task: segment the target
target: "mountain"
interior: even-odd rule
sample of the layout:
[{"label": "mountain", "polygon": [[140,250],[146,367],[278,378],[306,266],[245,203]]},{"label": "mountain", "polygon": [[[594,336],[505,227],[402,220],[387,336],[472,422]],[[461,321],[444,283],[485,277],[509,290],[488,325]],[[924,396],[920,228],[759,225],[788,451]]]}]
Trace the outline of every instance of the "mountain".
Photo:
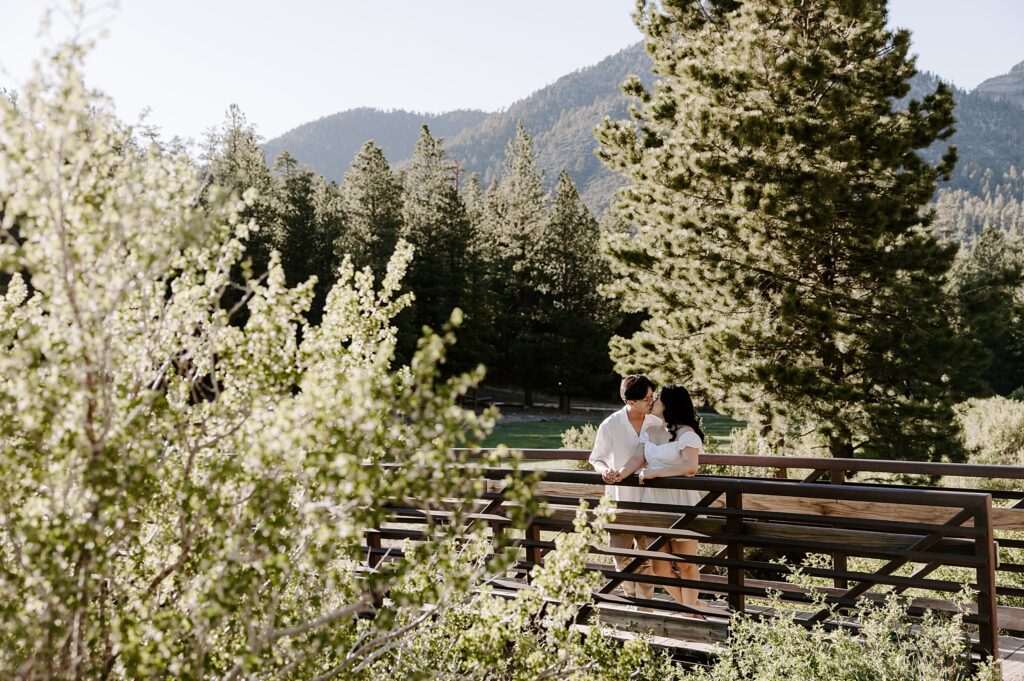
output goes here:
[{"label": "mountain", "polygon": [[606,116],[616,119],[628,117],[629,100],[621,91],[621,83],[634,74],[648,85],[652,84],[651,62],[640,42],[591,66],[565,76],[501,112],[493,114],[474,127],[465,129],[448,141],[447,147],[464,165],[468,172],[478,174],[486,187],[500,170],[507,142],[512,138],[519,120],[533,137],[539,167],[544,171],[548,187],[552,186],[564,168],[577,185],[583,200],[594,209],[606,206],[611,192],[624,182],[605,168],[594,153],[597,146],[593,128]]},{"label": "mountain", "polygon": [[[549,189],[563,168],[569,172],[590,208],[600,211],[607,205],[614,189],[624,181],[604,168],[595,155],[594,127],[606,116],[616,119],[628,118],[629,101],[621,92],[621,84],[631,75],[639,76],[649,88],[652,82],[651,64],[641,42],[595,64],[567,75],[501,111],[489,114],[478,111],[460,111],[437,115],[415,114],[403,111],[352,110],[307,123],[264,145],[269,159],[283,149],[331,179],[340,178],[363,141],[374,138],[394,166],[409,158],[421,123],[429,124],[434,135],[446,138],[446,149],[471,173],[477,173],[485,186],[500,172],[506,146],[519,120],[533,137],[538,160]],[[942,188],[981,196],[1011,176],[1019,200],[1024,200],[1024,183],[1017,179],[1024,168],[1024,107],[1017,105],[1014,93],[1024,92],[1024,63],[1006,75],[990,79],[971,92],[955,89],[957,132],[949,142],[957,146],[960,159],[953,177]],[[924,72],[913,78],[911,96],[919,98],[935,90],[939,77]],[[924,153],[933,160],[940,158],[944,143]]]},{"label": "mountain", "polygon": [[[964,190],[974,195],[983,196],[990,190],[992,185],[1004,182],[1004,178],[1024,172],[1024,107],[1016,105],[1006,98],[994,98],[980,86],[971,92],[953,87],[955,105],[956,131],[948,142],[958,148],[958,162],[950,181],[941,184],[940,189]],[[910,97],[918,98],[934,91],[939,79],[934,74],[922,73],[914,76]],[[926,151],[924,156],[933,162],[938,161],[948,143],[941,143]],[[1019,187],[1018,200],[1024,200],[1024,183]]]},{"label": "mountain", "polygon": [[982,94],[994,99],[1004,100],[1024,108],[1024,61],[1011,68],[1009,73],[988,79],[977,86],[975,92]]},{"label": "mountain", "polygon": [[374,139],[394,166],[410,158],[420,124],[428,124],[433,135],[446,138],[446,150],[471,173],[477,173],[486,187],[500,170],[507,142],[514,134],[517,121],[521,121],[534,140],[539,166],[544,172],[548,189],[553,186],[561,170],[566,169],[577,184],[583,199],[593,208],[604,208],[613,190],[623,182],[604,168],[594,154],[597,144],[592,130],[604,117],[623,118],[628,116],[628,100],[621,92],[621,84],[631,75],[639,76],[649,85],[651,81],[650,62],[640,42],[596,64],[567,75],[502,111],[487,115],[478,111],[461,111],[432,116],[400,111],[383,112],[372,109],[357,109],[336,114],[302,125],[264,144],[264,150],[269,162],[285,148],[301,162],[332,179],[340,178],[356,151],[368,139]]},{"label": "mountain", "polygon": [[386,111],[370,108],[359,108],[334,114],[299,126],[265,143],[262,148],[269,165],[282,150],[287,150],[297,159],[329,179],[340,180],[356,153],[367,140],[374,140],[391,164],[410,158],[422,125],[427,123],[435,136],[450,137],[462,130],[480,123],[489,116],[486,112],[474,110],[460,110],[439,114],[424,114],[400,110]]}]

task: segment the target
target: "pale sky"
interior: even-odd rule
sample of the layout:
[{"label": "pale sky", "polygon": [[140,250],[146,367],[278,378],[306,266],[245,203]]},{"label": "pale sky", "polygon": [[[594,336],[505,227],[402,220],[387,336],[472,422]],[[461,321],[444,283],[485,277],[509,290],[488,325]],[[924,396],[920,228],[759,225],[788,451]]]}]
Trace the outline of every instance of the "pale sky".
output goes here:
[{"label": "pale sky", "polygon": [[[86,64],[90,83],[113,96],[121,116],[132,120],[148,106],[150,121],[169,135],[199,138],[206,129],[221,122],[229,104],[238,103],[261,135],[270,139],[304,122],[358,106],[438,112],[467,107],[491,111],[503,108],[572,71],[593,63],[641,39],[629,16],[635,0],[433,0],[289,0],[122,0],[118,10],[96,12],[108,32]],[[891,0],[891,23],[912,29],[919,66],[968,89],[1024,60],[1024,0]],[[0,86],[17,89],[49,38],[38,36],[39,19],[53,0],[0,0]]]}]

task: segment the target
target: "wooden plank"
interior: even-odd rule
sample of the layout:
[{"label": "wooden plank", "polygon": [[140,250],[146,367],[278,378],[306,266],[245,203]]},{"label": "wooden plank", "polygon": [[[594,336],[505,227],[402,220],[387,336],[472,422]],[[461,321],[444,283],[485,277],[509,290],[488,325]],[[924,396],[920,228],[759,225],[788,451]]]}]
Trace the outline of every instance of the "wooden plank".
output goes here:
[{"label": "wooden plank", "polygon": [[[852,553],[858,548],[903,549],[913,545],[921,536],[844,529],[745,521],[742,526],[744,533],[754,538],[762,538],[840,543],[850,546]],[[625,531],[636,531],[637,526],[652,528],[667,527],[680,516],[673,514],[625,510],[617,513],[616,521],[610,528]],[[686,528],[702,535],[726,533],[726,521],[714,518],[698,518]],[[546,517],[564,521],[571,521],[575,518],[576,507],[550,506]],[[941,548],[959,552],[973,550],[973,541],[948,538],[940,542]]]},{"label": "wooden plank", "polygon": [[[749,510],[803,513],[816,515],[929,523],[938,525],[943,523],[956,512],[948,507],[922,506],[876,502],[859,502],[825,499],[810,499],[793,497],[744,494],[744,506]],[[604,487],[599,485],[541,482],[536,490],[539,495],[595,499],[604,495]],[[993,507],[992,512],[993,528],[997,530],[1024,530],[1024,508]],[[488,491],[498,491],[502,483],[494,481],[488,481]],[[719,499],[711,507],[721,507],[725,503]],[[973,526],[973,522],[969,521],[964,526]]]},{"label": "wooden plank", "polygon": [[711,618],[703,620],[677,615],[641,612],[610,605],[599,605],[597,609],[599,619],[602,624],[625,629],[635,633],[644,633],[649,635],[690,642],[715,643],[724,643],[728,637],[728,622],[727,615],[720,619]]},{"label": "wooden plank", "polygon": [[[1024,479],[1024,466],[1009,466],[871,459],[840,458],[714,454],[703,454],[700,461],[705,464],[731,465],[769,469],[782,468],[808,470],[822,469],[829,470],[899,473],[918,475],[934,475],[989,479]],[[539,460],[587,460],[590,452],[586,450],[548,449],[519,449],[526,459]]]},{"label": "wooden plank", "polygon": [[984,507],[974,510],[976,526],[987,528],[988,536],[976,543],[976,556],[985,561],[985,565],[979,565],[976,572],[976,591],[979,614],[984,620],[978,624],[979,641],[985,654],[994,659],[999,660],[999,626],[997,604],[996,568],[997,562],[995,543],[992,533],[992,500],[989,496]]},{"label": "wooden plank", "polygon": [[[1024,631],[1024,607],[999,606],[999,627],[1012,631]],[[747,585],[758,588],[775,590],[786,593],[808,594],[808,589],[791,583],[771,580],[756,580],[747,578]],[[944,612],[956,612],[961,608],[958,604],[945,599],[916,597],[909,600],[909,605]],[[883,592],[868,592],[860,597],[881,605],[888,596],[887,590]],[[727,584],[726,577],[719,575],[702,574],[700,580],[712,584]],[[818,587],[819,591],[834,596],[840,596],[847,590],[830,587]],[[977,614],[977,603],[968,603],[965,612],[969,615]]]},{"label": "wooden plank", "polygon": [[[727,546],[727,560],[735,562],[727,567],[729,586],[743,588],[745,584],[745,569],[734,564],[744,560],[744,545],[739,542],[730,542]],[[740,516],[729,516],[725,522],[727,532],[734,535],[748,534],[747,528],[756,524],[754,523],[745,523]],[[741,613],[745,611],[745,596],[741,591],[730,592],[727,596],[730,607],[733,611]],[[743,510],[743,495],[738,492],[728,492],[725,501],[727,508]]]},{"label": "wooden plank", "polygon": [[874,459],[859,459],[818,457],[765,456],[706,454],[701,456],[701,463],[764,468],[817,469],[872,472],[901,473],[916,475],[934,475],[989,479],[1024,479],[1024,466],[1009,466]]}]

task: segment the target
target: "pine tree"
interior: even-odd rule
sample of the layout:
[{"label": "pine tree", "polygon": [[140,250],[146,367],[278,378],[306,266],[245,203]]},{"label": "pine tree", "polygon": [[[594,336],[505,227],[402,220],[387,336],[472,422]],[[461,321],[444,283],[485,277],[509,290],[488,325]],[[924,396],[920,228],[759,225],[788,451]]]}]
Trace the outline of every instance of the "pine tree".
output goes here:
[{"label": "pine tree", "polygon": [[[402,237],[414,246],[415,253],[405,282],[416,298],[402,322],[405,342],[417,337],[424,326],[437,330],[448,320],[456,307],[462,310],[470,303],[467,253],[473,238],[472,228],[456,184],[457,165],[446,156],[442,140],[431,135],[428,126],[424,125],[408,166],[403,173]],[[454,369],[462,369],[475,362],[473,344],[460,343],[449,362]]]},{"label": "pine tree", "polygon": [[541,363],[543,386],[559,395],[561,411],[569,412],[571,395],[593,393],[600,382],[610,377],[612,368],[607,351],[613,318],[608,300],[598,291],[610,278],[609,264],[599,248],[600,230],[597,222],[582,202],[577,189],[567,172],[563,171],[556,186],[548,222],[538,245],[536,287],[540,295],[539,356],[544,358]]},{"label": "pine tree", "polygon": [[472,238],[466,251],[466,271],[469,300],[463,310],[466,316],[466,323],[460,331],[460,342],[472,358],[488,367],[488,372],[500,374],[499,358],[496,349],[499,345],[503,329],[499,325],[501,314],[501,285],[491,269],[492,244],[486,231],[487,219],[487,197],[476,174],[471,174],[460,189],[460,193],[472,231]]},{"label": "pine tree", "polygon": [[377,278],[382,278],[388,261],[394,251],[402,226],[402,186],[383,154],[382,150],[371,141],[367,141],[355,157],[344,178],[341,188],[341,200],[346,219],[346,229],[334,246],[339,261],[344,254],[351,255],[354,265],[359,269],[369,265]]},{"label": "pine tree", "polygon": [[313,276],[317,278],[313,301],[307,317],[315,325],[320,321],[327,294],[335,283],[338,260],[335,254],[334,245],[345,229],[345,220],[339,188],[310,169],[302,166],[285,150],[275,160],[274,169],[281,174],[281,216],[280,225],[272,244],[281,254],[281,261],[288,286],[296,286]]},{"label": "pine tree", "polygon": [[811,425],[833,456],[959,457],[951,405],[976,378],[978,344],[957,337],[950,321],[955,313],[943,290],[957,246],[940,243],[929,229],[930,215],[922,209],[956,162],[953,149],[935,166],[928,165],[917,152],[953,133],[953,100],[949,88],[940,84],[935,92],[898,110],[893,103],[906,95],[915,69],[907,30],[889,31],[884,0],[838,3],[831,0],[710,0],[642,4],[636,16],[660,80],[652,93],[634,80],[626,88],[641,99],[635,122],[606,123],[599,132],[604,160],[631,179],[619,206],[637,234],[615,244],[619,291],[626,308],[650,314],[641,331],[614,348],[619,366],[638,359],[657,373],[688,381],[715,402],[766,423],[779,416]]},{"label": "pine tree", "polygon": [[988,355],[983,378],[987,388],[1003,396],[1024,384],[1024,347],[1022,343],[1024,304],[1016,297],[1024,281],[1024,247],[1019,236],[1009,236],[1002,231],[989,227],[983,230],[973,245],[960,253],[952,273],[951,289],[959,305],[960,333],[981,340]]},{"label": "pine tree", "polygon": [[238,105],[232,104],[226,113],[222,125],[208,134],[202,159],[206,165],[205,187],[216,186],[232,191],[241,196],[248,190],[253,190],[255,196],[251,205],[247,206],[240,216],[244,219],[253,221],[259,228],[250,238],[247,252],[252,263],[252,273],[258,275],[266,271],[275,235],[280,228],[281,206],[278,194],[278,186],[268,167],[254,127],[249,123]]},{"label": "pine tree", "polygon": [[[480,182],[479,176],[475,173],[470,175],[460,191],[460,195],[466,208],[467,216],[471,223],[476,226],[482,227],[485,223],[486,219],[487,204],[486,194]],[[480,231],[479,236],[484,234]]]},{"label": "pine tree", "polygon": [[547,219],[545,195],[542,186],[542,174],[538,169],[531,139],[522,125],[518,124],[514,138],[508,142],[502,173],[487,192],[487,211],[483,236],[489,247],[485,256],[499,296],[496,306],[501,315],[494,321],[502,331],[497,349],[500,374],[523,384],[526,406],[532,406],[534,386],[541,380],[539,359],[540,328],[540,302],[536,285],[538,253]]}]

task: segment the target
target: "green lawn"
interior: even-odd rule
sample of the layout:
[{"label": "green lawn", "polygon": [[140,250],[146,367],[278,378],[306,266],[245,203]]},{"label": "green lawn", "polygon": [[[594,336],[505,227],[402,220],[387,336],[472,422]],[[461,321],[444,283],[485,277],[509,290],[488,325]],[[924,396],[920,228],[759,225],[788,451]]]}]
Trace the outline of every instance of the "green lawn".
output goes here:
[{"label": "green lawn", "polygon": [[[561,434],[570,427],[577,427],[586,423],[599,424],[605,416],[581,416],[577,418],[530,421],[499,421],[493,432],[484,443],[484,447],[494,447],[501,443],[512,448],[537,449],[561,448]],[[745,423],[721,415],[703,414],[704,428],[710,440],[709,445],[727,448],[731,439],[730,434],[734,428],[742,428]]]},{"label": "green lawn", "polygon": [[587,423],[592,423],[596,426],[603,420],[604,416],[581,416],[575,419],[560,419],[533,421],[515,421],[511,422],[499,421],[491,435],[484,441],[484,447],[494,447],[502,443],[511,448],[536,449],[561,448],[561,434],[571,427],[577,427]]}]

